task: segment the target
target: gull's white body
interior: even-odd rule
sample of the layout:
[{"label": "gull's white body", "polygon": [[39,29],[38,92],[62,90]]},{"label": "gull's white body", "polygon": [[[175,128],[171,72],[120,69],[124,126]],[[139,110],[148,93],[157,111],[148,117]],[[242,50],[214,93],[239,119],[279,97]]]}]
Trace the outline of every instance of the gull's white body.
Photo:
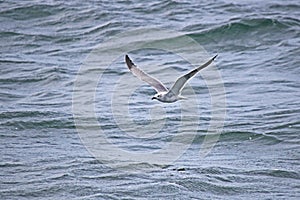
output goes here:
[{"label": "gull's white body", "polygon": [[159,80],[158,80],[152,77],[138,68],[130,59],[126,54],[125,59],[126,63],[130,71],[137,77],[141,80],[146,82],[153,87],[158,92],[151,98],[166,103],[171,103],[185,98],[181,96],[181,92],[187,81],[202,69],[210,65],[212,62],[217,56],[217,55],[212,58],[207,62],[199,67],[182,76],[178,78],[169,91]]}]

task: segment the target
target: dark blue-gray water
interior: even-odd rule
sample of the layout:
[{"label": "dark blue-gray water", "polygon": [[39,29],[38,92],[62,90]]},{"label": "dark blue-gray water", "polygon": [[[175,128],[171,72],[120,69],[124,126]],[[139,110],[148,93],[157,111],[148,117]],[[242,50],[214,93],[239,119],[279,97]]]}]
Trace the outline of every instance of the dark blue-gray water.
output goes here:
[{"label": "dark blue-gray water", "polygon": [[[213,1],[177,1],[173,0],[153,1],[78,1],[27,1],[5,0],[0,2],[0,153],[0,199],[264,199],[300,199],[300,193],[300,16],[300,6],[298,0],[242,1],[217,0]],[[226,93],[226,119],[220,138],[211,151],[203,159],[197,156],[206,132],[210,115],[209,109],[205,103],[209,101],[208,91],[200,77],[192,79],[191,84],[198,93],[199,106],[203,111],[199,119],[200,125],[197,136],[190,147],[182,157],[168,166],[154,166],[150,163],[141,163],[148,170],[139,170],[139,164],[131,166],[137,170],[126,171],[113,168],[99,161],[88,151],[78,135],[72,109],[72,100],[74,85],[78,71],[91,51],[98,45],[110,38],[125,31],[148,27],[166,29],[179,32],[183,35],[192,38],[205,48],[209,55],[219,54],[215,63],[222,77]],[[139,139],[136,143],[134,137],[123,135],[109,113],[100,112],[110,107],[101,103],[103,96],[110,93],[109,87],[101,84],[96,91],[96,110],[99,121],[106,132],[119,143],[126,143],[128,149],[134,151],[142,151],[148,140]],[[164,70],[159,72],[157,66],[179,70],[182,74],[192,68],[189,64],[165,52],[147,49],[129,53],[140,67],[146,69],[151,63],[153,75],[163,74]],[[161,104],[149,100],[155,91],[144,84],[143,87],[135,91],[129,105],[131,113],[137,123],[149,123],[149,108]],[[152,141],[155,149],[167,142],[178,119],[171,114],[167,120],[172,124]],[[129,72],[121,56],[116,62],[116,70],[107,71],[106,80],[115,80]],[[171,37],[164,40],[171,45],[180,39]],[[178,104],[168,104],[163,107],[176,110]]]}]

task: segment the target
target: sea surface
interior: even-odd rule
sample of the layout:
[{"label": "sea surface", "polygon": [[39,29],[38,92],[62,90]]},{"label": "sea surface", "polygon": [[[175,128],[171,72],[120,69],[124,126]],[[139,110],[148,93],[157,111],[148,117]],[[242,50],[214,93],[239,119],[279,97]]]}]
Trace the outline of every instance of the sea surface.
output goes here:
[{"label": "sea surface", "polygon": [[[0,0],[0,199],[157,199],[300,199],[300,5],[298,0],[270,0],[266,1],[250,0],[231,1],[227,0],[201,1],[196,0],[110,1],[85,0],[64,1],[44,0],[38,1]],[[134,77],[127,68],[123,60],[126,53],[140,68],[161,80],[169,87],[179,74],[183,74],[217,54],[214,64],[193,78],[183,93],[190,99],[183,103],[163,104],[150,99],[156,93],[151,87]],[[208,79],[204,75],[213,69],[220,80]],[[181,55],[189,55],[195,63],[191,63]],[[199,51],[189,48],[196,44],[203,49]],[[209,131],[210,124],[218,128],[217,132]],[[215,111],[221,113],[221,117],[213,118]],[[214,88],[219,89],[215,96]]]}]

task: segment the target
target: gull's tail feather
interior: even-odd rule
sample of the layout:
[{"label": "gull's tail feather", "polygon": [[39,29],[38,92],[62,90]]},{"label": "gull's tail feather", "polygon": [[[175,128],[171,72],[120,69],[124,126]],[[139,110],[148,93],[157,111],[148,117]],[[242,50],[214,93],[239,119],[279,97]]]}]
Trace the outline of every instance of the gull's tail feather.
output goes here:
[{"label": "gull's tail feather", "polygon": [[187,100],[189,98],[182,96],[178,96],[178,99],[181,100]]}]

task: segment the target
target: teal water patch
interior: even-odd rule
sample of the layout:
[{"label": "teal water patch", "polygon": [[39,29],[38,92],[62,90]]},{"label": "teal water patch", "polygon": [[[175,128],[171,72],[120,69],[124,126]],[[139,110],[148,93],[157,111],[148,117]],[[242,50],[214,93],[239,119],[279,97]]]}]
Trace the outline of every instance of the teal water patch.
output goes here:
[{"label": "teal water patch", "polygon": [[65,116],[61,116],[61,113],[59,113],[48,111],[16,111],[12,112],[4,112],[0,113],[0,117],[2,120],[0,124],[2,124],[0,125],[9,129],[21,131],[22,130],[27,130],[34,129],[38,130],[47,129],[73,129],[74,127],[73,119],[71,117]]},{"label": "teal water patch", "polygon": [[292,44],[299,43],[299,41],[294,41],[290,38],[295,38],[299,37],[299,21],[295,18],[290,17],[288,18],[258,18],[232,19],[222,24],[213,25],[200,31],[191,33],[189,35],[203,45],[207,45],[211,48],[215,49],[219,52],[226,52],[230,51],[237,52],[252,51],[256,49],[260,49],[263,50],[268,49],[268,45],[274,45],[290,43]]},{"label": "teal water patch", "polygon": [[4,10],[5,11],[0,12],[0,17],[10,18],[11,19],[23,21],[40,18],[44,18],[54,15],[63,10],[58,6],[53,5],[53,6],[45,4],[36,5],[32,4],[33,5],[25,6],[20,6],[16,5],[15,7]]}]

